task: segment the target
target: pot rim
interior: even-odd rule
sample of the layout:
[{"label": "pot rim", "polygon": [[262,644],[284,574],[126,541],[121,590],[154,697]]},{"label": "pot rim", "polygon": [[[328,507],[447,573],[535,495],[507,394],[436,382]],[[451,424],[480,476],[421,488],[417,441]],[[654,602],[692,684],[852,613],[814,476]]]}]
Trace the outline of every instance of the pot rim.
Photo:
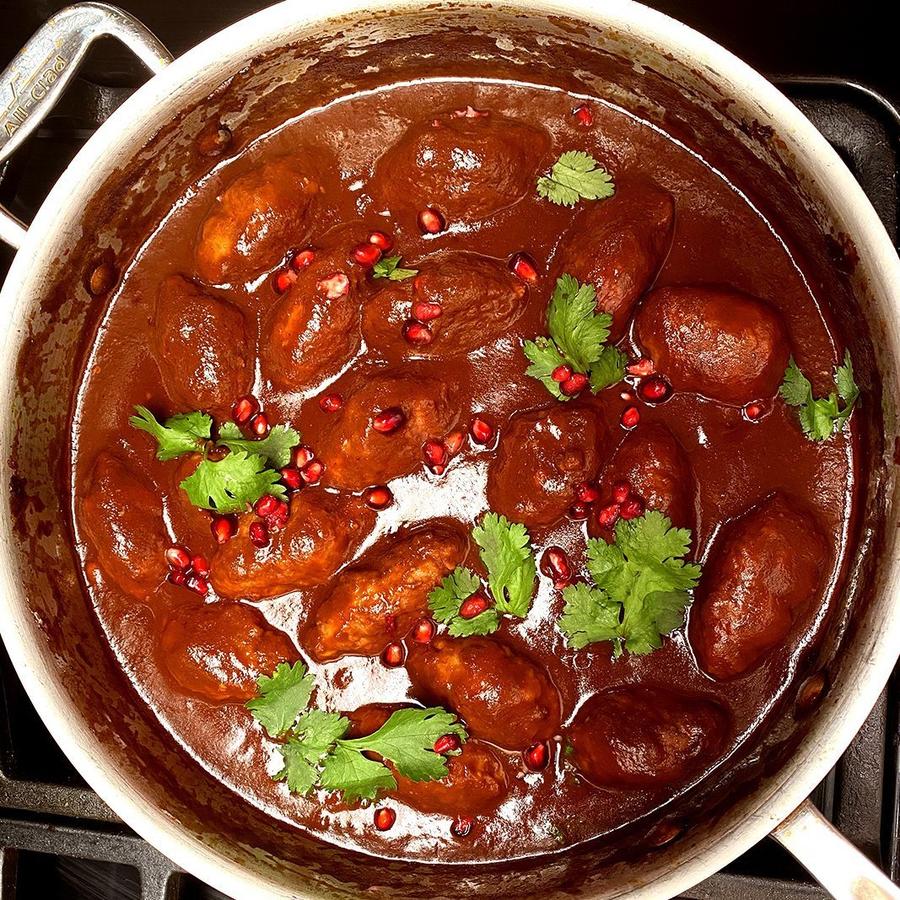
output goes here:
[{"label": "pot rim", "polygon": [[[837,153],[791,101],[754,69],[704,35],[657,11],[630,0],[566,0],[454,0],[452,8],[512,8],[535,15],[565,17],[616,30],[667,50],[704,68],[737,96],[750,97],[815,182],[832,185],[832,206],[845,230],[852,235],[875,293],[891,308],[900,311],[900,260],[876,212]],[[58,180],[35,217],[0,292],[7,378],[15,371],[14,351],[21,329],[15,324],[16,302],[31,275],[45,236],[62,228],[71,214],[71,202],[94,169],[103,168],[113,151],[135,145],[159,106],[195,81],[207,80],[211,61],[222,71],[222,80],[262,50],[286,43],[286,30],[293,34],[348,16],[377,12],[406,13],[426,6],[426,0],[321,0],[313,6],[301,0],[286,0],[235,23],[192,48],[136,91],[92,136]],[[322,896],[290,889],[248,870],[159,809],[145,806],[107,756],[102,743],[83,721],[73,717],[57,673],[45,657],[38,627],[17,595],[11,560],[16,550],[4,515],[0,567],[0,631],[16,670],[41,717],[84,779],[131,828],[181,867],[222,891],[244,898]],[[856,639],[871,641],[864,677],[854,679],[828,698],[814,726],[779,773],[757,790],[746,813],[710,842],[673,865],[659,878],[639,882],[634,895],[672,896],[708,877],[758,842],[802,802],[836,762],[860,728],[893,669],[900,646],[900,615],[896,612],[880,624],[879,634],[861,629]],[[886,341],[900,349],[900,329],[890,322]],[[883,564],[896,571],[899,562],[896,552]],[[8,478],[0,486],[8,504]]]}]

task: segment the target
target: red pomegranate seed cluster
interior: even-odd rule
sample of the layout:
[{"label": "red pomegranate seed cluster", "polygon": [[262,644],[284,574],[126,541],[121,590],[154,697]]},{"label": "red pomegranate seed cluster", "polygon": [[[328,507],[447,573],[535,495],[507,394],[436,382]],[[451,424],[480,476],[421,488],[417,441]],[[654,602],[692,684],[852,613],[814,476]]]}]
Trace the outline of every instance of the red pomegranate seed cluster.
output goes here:
[{"label": "red pomegranate seed cluster", "polygon": [[479,445],[486,445],[491,441],[495,433],[493,426],[480,416],[475,416],[471,421],[469,427],[469,433],[473,442]]},{"label": "red pomegranate seed cluster", "polygon": [[381,510],[385,509],[391,505],[393,501],[393,494],[387,486],[383,485],[379,485],[368,488],[363,494],[363,498],[366,505],[375,510]]},{"label": "red pomegranate seed cluster", "polygon": [[373,416],[371,424],[373,429],[378,432],[385,435],[392,434],[403,426],[406,421],[406,416],[402,409],[398,407],[389,407],[378,412]]},{"label": "red pomegranate seed cluster", "polygon": [[[437,302],[419,299],[415,299],[412,303],[410,311],[410,318],[406,320],[402,328],[402,335],[407,342],[414,346],[427,346],[434,340],[434,334],[429,324],[438,318],[443,314],[442,306]],[[422,276],[420,275],[414,280],[413,285],[414,292],[420,293],[422,285]]]},{"label": "red pomegranate seed cluster", "polygon": [[412,639],[416,642],[422,644],[430,643],[436,632],[436,626],[432,619],[422,618],[415,626],[412,632]]},{"label": "red pomegranate seed cluster", "polygon": [[637,393],[643,401],[649,404],[657,404],[662,403],[669,399],[672,394],[672,387],[668,380],[659,374],[652,374],[642,379],[637,388]]},{"label": "red pomegranate seed cluster", "polygon": [[278,270],[273,276],[272,284],[276,293],[283,294],[297,281],[298,273],[309,266],[315,258],[315,251],[311,249],[304,249],[293,254],[288,265]]},{"label": "red pomegranate seed cluster", "polygon": [[463,619],[469,620],[474,618],[487,610],[490,606],[490,602],[487,596],[483,592],[479,591],[466,598],[461,604],[459,611],[459,616]]},{"label": "red pomegranate seed cluster", "polygon": [[635,406],[629,406],[623,411],[620,422],[623,428],[630,430],[636,427],[640,420],[640,410]]},{"label": "red pomegranate seed cluster", "polygon": [[217,515],[212,517],[211,526],[211,531],[214,538],[219,545],[223,544],[235,536],[237,532],[237,518],[233,515]]},{"label": "red pomegranate seed cluster", "polygon": [[386,807],[380,807],[375,810],[374,815],[374,824],[376,829],[383,832],[391,829],[396,821],[396,813],[393,809]]},{"label": "red pomegranate seed cluster", "polygon": [[436,475],[443,474],[451,458],[461,450],[465,440],[465,431],[455,430],[447,435],[444,439],[430,438],[423,443],[423,458],[428,468]]},{"label": "red pomegranate seed cluster", "polygon": [[165,558],[169,569],[167,580],[175,586],[184,586],[201,596],[206,596],[209,589],[208,577],[210,572],[210,565],[206,558],[199,554],[191,555],[187,549],[180,545],[174,545],[165,550]]},{"label": "red pomegranate seed cluster", "polygon": [[535,262],[529,255],[521,251],[511,257],[509,263],[510,269],[523,281],[529,284],[536,284],[539,278],[537,268]]},{"label": "red pomegranate seed cluster", "polygon": [[389,668],[397,668],[403,665],[405,661],[406,653],[404,645],[399,642],[392,642],[382,651],[381,658],[383,665]]},{"label": "red pomegranate seed cluster", "polygon": [[620,517],[626,520],[630,520],[638,517],[643,514],[645,507],[642,499],[635,493],[628,482],[620,481],[613,486],[611,502],[605,505],[597,514],[597,524],[602,528],[612,528]]},{"label": "red pomegranate seed cluster", "polygon": [[249,528],[249,536],[252,543],[257,547],[262,548],[268,546],[270,539],[270,534],[281,529],[286,525],[290,511],[288,503],[272,495],[268,494],[260,498],[252,509],[261,521],[254,521]]},{"label": "red pomegranate seed cluster", "polygon": [[369,234],[367,241],[371,244],[377,247],[383,254],[389,251],[394,247],[394,242],[392,237],[380,231],[374,231]]},{"label": "red pomegranate seed cluster", "polygon": [[550,546],[543,552],[540,565],[541,571],[545,576],[553,579],[554,587],[559,590],[571,584],[573,577],[572,568],[566,552],[558,546]]},{"label": "red pomegranate seed cluster", "polygon": [[418,213],[418,225],[423,234],[437,234],[445,230],[446,224],[444,217],[438,210],[432,207],[427,207]]},{"label": "red pomegranate seed cluster", "polygon": [[456,752],[460,750],[461,744],[460,740],[456,734],[446,734],[438,738],[433,745],[433,752],[443,755]]},{"label": "red pomegranate seed cluster", "polygon": [[587,128],[591,127],[593,123],[593,114],[591,108],[584,103],[573,110],[573,115],[580,126]]},{"label": "red pomegranate seed cluster", "polygon": [[258,400],[252,395],[245,395],[237,399],[232,407],[232,416],[236,424],[242,426],[248,423],[260,410],[260,405]]},{"label": "red pomegranate seed cluster", "polygon": [[551,375],[552,379],[560,384],[560,390],[566,397],[573,397],[578,395],[588,386],[589,380],[587,375],[579,372],[574,372],[569,365],[563,364],[554,369]]},{"label": "red pomegranate seed cluster", "polygon": [[319,405],[323,412],[330,413],[337,413],[343,406],[343,396],[339,393],[335,392],[324,395],[319,398]]},{"label": "red pomegranate seed cluster", "polygon": [[549,761],[549,748],[547,743],[542,741],[532,744],[528,749],[523,752],[523,760],[526,767],[532,771],[541,771],[546,767]]}]

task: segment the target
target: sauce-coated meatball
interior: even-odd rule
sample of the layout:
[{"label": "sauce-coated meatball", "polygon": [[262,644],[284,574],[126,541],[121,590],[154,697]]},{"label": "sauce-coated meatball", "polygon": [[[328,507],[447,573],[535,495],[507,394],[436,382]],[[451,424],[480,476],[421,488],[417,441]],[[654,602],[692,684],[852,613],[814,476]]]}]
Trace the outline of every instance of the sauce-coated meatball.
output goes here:
[{"label": "sauce-coated meatball", "polygon": [[570,404],[555,403],[551,408],[516,414],[501,439],[497,456],[490,468],[488,482],[488,499],[493,510],[529,527],[550,525],[563,516],[575,499],[574,490],[579,483],[593,479],[602,463],[609,438],[607,430],[598,413],[589,407]]},{"label": "sauce-coated meatball", "polygon": [[320,189],[318,185],[305,171],[304,161],[296,158],[278,157],[266,162],[235,178],[216,199],[201,226],[195,253],[197,272],[204,281],[215,284],[244,282],[278,262],[292,248],[304,243],[309,236],[312,205]]},{"label": "sauce-coated meatball", "polygon": [[730,730],[729,717],[722,707],[711,699],[662,687],[630,685],[607,690],[593,696],[580,708],[568,732],[572,750],[570,760],[580,773],[597,786],[620,788],[650,788],[679,782],[699,773],[721,750]]},{"label": "sauce-coated meatball", "polygon": [[571,274],[580,281],[593,284],[597,292],[597,309],[612,315],[611,338],[615,342],[625,333],[635,304],[651,285],[664,261],[670,247],[674,221],[674,199],[669,193],[646,181],[618,183],[613,197],[602,202],[586,203],[576,217],[568,234],[561,243],[557,272]]},{"label": "sauce-coated meatball", "polygon": [[466,555],[467,541],[458,530],[443,526],[428,526],[407,531],[386,539],[368,551],[361,561],[339,575],[331,592],[312,617],[305,643],[313,657],[321,662],[346,655],[377,655],[390,641],[401,639],[428,610],[428,594]]},{"label": "sauce-coated meatball", "polygon": [[524,749],[537,740],[550,738],[558,730],[560,719],[560,698],[546,671],[536,663],[497,640],[481,637],[458,639],[438,636],[430,645],[412,647],[407,666],[415,694],[423,702],[434,702],[457,712],[464,721],[470,734],[510,749]]},{"label": "sauce-coated meatball", "polygon": [[725,680],[739,676],[758,666],[769,652],[785,642],[794,624],[806,614],[814,603],[829,563],[827,547],[818,526],[810,514],[797,508],[782,495],[776,494],[728,526],[721,534],[705,568],[690,615],[690,639],[702,669],[716,679]]},{"label": "sauce-coated meatball", "polygon": [[750,401],[774,396],[783,378],[790,354],[789,342],[780,314],[768,303],[730,288],[697,286],[659,288],[649,295],[638,310],[635,321],[637,341],[654,361],[657,369],[667,376],[676,390],[692,392],[729,404],[742,405]]}]

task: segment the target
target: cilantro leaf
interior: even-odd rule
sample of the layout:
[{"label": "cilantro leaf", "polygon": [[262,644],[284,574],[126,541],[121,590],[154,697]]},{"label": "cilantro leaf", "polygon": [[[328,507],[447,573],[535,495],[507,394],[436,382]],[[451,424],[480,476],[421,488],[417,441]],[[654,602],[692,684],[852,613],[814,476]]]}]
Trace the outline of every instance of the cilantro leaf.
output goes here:
[{"label": "cilantro leaf", "polygon": [[579,650],[590,643],[604,641],[617,641],[619,636],[618,630],[621,612],[621,604],[610,599],[606,593],[598,588],[579,583],[565,587],[563,593],[565,604],[563,614],[559,621],[560,628],[567,637],[569,646]]},{"label": "cilantro leaf", "polygon": [[302,714],[289,740],[278,748],[285,763],[283,769],[273,777],[275,781],[287,781],[289,790],[304,795],[308,794],[319,780],[319,767],[330,753],[334,751],[336,741],[345,734],[350,724],[348,720],[336,713],[329,713],[313,708]]},{"label": "cilantro leaf", "polygon": [[436,621],[449,625],[448,631],[451,636],[461,637],[490,634],[499,628],[499,615],[496,608],[491,607],[471,619],[465,619],[459,616],[461,604],[481,587],[481,582],[477,575],[466,567],[457,567],[452,573],[444,578],[439,586],[433,589],[429,595],[429,605]]},{"label": "cilantro leaf", "polygon": [[283,424],[274,426],[266,437],[256,440],[249,440],[245,438],[237,425],[230,421],[224,423],[219,430],[218,444],[226,447],[233,452],[241,451],[262,456],[272,468],[281,468],[290,464],[291,450],[300,443],[300,434],[294,429]]},{"label": "cilantro leaf", "polygon": [[562,401],[570,399],[562,394],[559,383],[552,379],[552,373],[558,366],[563,365],[565,361],[555,344],[548,337],[538,337],[534,340],[525,340],[523,347],[523,351],[532,364],[526,370],[527,375],[541,380],[549,392]]},{"label": "cilantro leaf", "polygon": [[596,291],[593,285],[586,283],[582,284],[569,274],[563,274],[557,281],[549,304],[547,320],[550,337],[575,371],[586,372],[601,354],[603,343],[608,339],[611,316],[607,313],[595,314]]},{"label": "cilantro leaf", "polygon": [[150,410],[143,406],[137,404],[134,408],[137,414],[129,418],[129,422],[132,426],[148,433],[157,441],[156,459],[164,461],[176,458],[182,454],[201,451],[211,434],[212,422],[211,417],[199,411],[185,414],[178,414],[168,419],[161,425]]},{"label": "cilantro leaf", "polygon": [[314,678],[308,671],[303,662],[297,661],[293,665],[283,662],[278,664],[272,676],[262,675],[257,679],[258,696],[247,702],[245,706],[271,737],[278,737],[292,727],[300,714],[308,705],[314,685]]},{"label": "cilantro leaf", "polygon": [[286,494],[285,488],[280,482],[280,472],[266,468],[266,461],[260,456],[239,451],[231,452],[219,461],[202,460],[194,472],[181,483],[191,502],[198,507],[224,513],[240,513],[266,493],[283,499]]},{"label": "cilantro leaf", "polygon": [[[831,392],[827,398],[814,398],[811,384],[797,366],[795,360],[791,356],[779,393],[787,404],[797,408],[798,421],[805,436],[812,440],[822,441],[841,431],[859,397],[859,389],[855,381],[851,357],[847,350],[841,365],[835,367],[834,376],[836,391]],[[838,400],[843,401],[842,407]]]},{"label": "cilantro leaf", "polygon": [[524,525],[510,522],[504,517],[489,512],[472,532],[473,538],[481,549],[481,559],[488,571],[488,583],[498,612],[510,614],[522,618],[526,616],[530,606],[536,575],[535,559],[530,544],[530,537]]},{"label": "cilantro leaf", "polygon": [[397,783],[389,768],[381,762],[369,759],[361,753],[338,744],[333,751],[324,760],[319,777],[319,785],[326,790],[341,792],[345,802],[351,804],[361,800],[374,800],[380,791],[388,791],[396,789]]},{"label": "cilantro leaf", "polygon": [[595,200],[608,198],[614,194],[614,185],[611,177],[592,156],[582,151],[566,151],[553,165],[549,176],[541,176],[537,182],[538,195],[556,204],[572,207],[581,199]]},{"label": "cilantro leaf", "polygon": [[798,367],[793,357],[791,357],[779,392],[788,405],[799,407],[804,405],[812,399],[812,388],[811,384]]},{"label": "cilantro leaf", "polygon": [[590,384],[592,392],[596,394],[602,390],[619,382],[624,378],[627,364],[627,356],[615,347],[607,346],[602,347],[597,360],[591,365],[590,374]]},{"label": "cilantro leaf", "polygon": [[373,278],[386,278],[392,281],[400,281],[408,279],[418,274],[419,269],[408,269],[399,267],[401,260],[401,256],[397,255],[392,257],[386,257],[379,260],[373,267]]}]

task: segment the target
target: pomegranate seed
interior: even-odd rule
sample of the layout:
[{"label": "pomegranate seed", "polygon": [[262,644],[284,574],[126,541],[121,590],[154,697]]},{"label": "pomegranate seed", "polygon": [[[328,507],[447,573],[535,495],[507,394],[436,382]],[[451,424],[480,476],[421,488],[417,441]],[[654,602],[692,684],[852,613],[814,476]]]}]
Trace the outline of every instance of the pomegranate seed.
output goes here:
[{"label": "pomegranate seed", "polygon": [[383,664],[389,668],[395,668],[401,666],[405,659],[405,649],[402,643],[398,642],[391,642],[382,652],[381,657]]},{"label": "pomegranate seed", "polygon": [[427,207],[418,214],[418,222],[420,229],[423,233],[434,234],[440,233],[447,227],[443,216],[439,211],[431,207]]},{"label": "pomegranate seed", "polygon": [[512,256],[509,262],[509,267],[521,280],[531,284],[537,283],[538,279],[538,274],[535,263],[525,252],[518,252]]},{"label": "pomegranate seed", "polygon": [[257,547],[261,548],[266,547],[269,543],[268,527],[262,521],[254,521],[249,527],[249,536],[252,543]]},{"label": "pomegranate seed", "polygon": [[640,412],[636,406],[630,406],[622,413],[621,422],[622,426],[627,429],[633,429],[640,422]]},{"label": "pomegranate seed", "polygon": [[651,375],[655,372],[655,367],[653,361],[647,357],[643,357],[626,367],[626,371],[631,375],[643,378],[644,377]]},{"label": "pomegranate seed", "polygon": [[273,280],[273,287],[277,294],[284,294],[297,280],[297,273],[289,269],[283,269],[276,273]]},{"label": "pomegranate seed", "polygon": [[255,513],[260,517],[264,518],[272,514],[276,509],[279,499],[269,493],[257,500],[253,508]]},{"label": "pomegranate seed", "polygon": [[305,249],[294,255],[291,261],[291,265],[294,270],[298,272],[308,267],[315,260],[315,252],[310,249]]},{"label": "pomegranate seed", "polygon": [[580,105],[573,110],[573,114],[578,124],[583,127],[588,128],[592,126],[593,122],[593,114],[591,109],[586,105]]},{"label": "pomegranate seed", "polygon": [[588,384],[588,377],[582,373],[574,373],[570,378],[562,382],[560,386],[561,392],[566,396],[575,396],[581,392]]},{"label": "pomegranate seed", "polygon": [[193,556],[191,560],[191,568],[194,574],[201,577],[207,577],[210,571],[210,565],[207,559],[203,556],[198,554]]},{"label": "pomegranate seed", "polygon": [[319,482],[325,470],[325,464],[320,461],[314,459],[307,463],[300,471],[302,479],[306,484],[313,485]]},{"label": "pomegranate seed", "polygon": [[426,462],[431,470],[436,474],[442,474],[448,461],[447,450],[443,442],[436,439],[428,439],[423,445],[423,454]]},{"label": "pomegranate seed", "polygon": [[412,636],[413,640],[418,643],[425,644],[430,643],[434,636],[436,631],[436,626],[432,620],[426,618],[420,620],[416,625],[413,631]]},{"label": "pomegranate seed", "polygon": [[289,490],[297,490],[301,488],[303,484],[302,476],[299,469],[293,466],[286,466],[280,469],[281,481]]},{"label": "pomegranate seed", "polygon": [[484,593],[480,592],[476,592],[462,602],[459,611],[459,616],[464,619],[472,619],[484,612],[490,605],[488,599]]},{"label": "pomegranate seed", "polygon": [[340,299],[348,294],[350,284],[348,276],[343,273],[337,272],[321,280],[317,284],[317,289],[329,299]]},{"label": "pomegranate seed", "polygon": [[596,519],[598,526],[602,528],[611,528],[619,518],[620,512],[620,505],[614,503],[602,508],[597,514]]},{"label": "pomegranate seed", "polygon": [[343,405],[343,396],[339,393],[331,393],[320,397],[319,402],[320,408],[327,413],[334,413],[340,410]]},{"label": "pomegranate seed", "polygon": [[406,421],[405,413],[399,407],[392,407],[380,411],[372,418],[372,426],[374,430],[382,434],[390,434],[398,430]]},{"label": "pomegranate seed", "polygon": [[186,586],[191,590],[201,596],[206,596],[209,590],[209,586],[207,580],[196,576],[192,576],[187,579]]},{"label": "pomegranate seed", "polygon": [[457,430],[448,434],[444,441],[445,448],[451,457],[457,454],[463,445],[465,438],[465,432]]},{"label": "pomegranate seed", "polygon": [[215,540],[219,544],[224,544],[236,534],[237,530],[237,524],[236,517],[232,516],[214,516],[211,522],[211,531]]},{"label": "pomegranate seed", "polygon": [[167,580],[174,585],[179,586],[183,586],[187,583],[188,576],[185,571],[177,570],[171,571],[167,574]]},{"label": "pomegranate seed", "polygon": [[443,312],[442,306],[438,303],[427,301],[417,301],[412,305],[411,312],[412,318],[422,323],[426,323],[440,317]]},{"label": "pomegranate seed", "polygon": [[461,744],[459,738],[454,734],[445,734],[437,739],[433,746],[433,752],[441,755],[454,752],[460,749]]},{"label": "pomegranate seed", "polygon": [[393,239],[384,233],[379,231],[374,231],[368,235],[368,242],[376,246],[383,253],[391,250],[394,244]]},{"label": "pomegranate seed", "polygon": [[474,821],[473,817],[464,815],[460,815],[456,817],[451,825],[451,833],[457,837],[464,837],[468,835],[473,827]]},{"label": "pomegranate seed", "polygon": [[541,559],[541,570],[544,575],[553,579],[555,588],[561,589],[570,583],[572,578],[571,566],[567,555],[563,549],[557,546],[551,546],[546,549]]},{"label": "pomegranate seed", "polygon": [[286,502],[277,499],[274,510],[266,516],[266,524],[270,531],[276,531],[285,526],[289,516],[289,508]]},{"label": "pomegranate seed", "polygon": [[638,388],[638,393],[645,402],[652,403],[660,403],[671,397],[672,389],[670,383],[661,375],[656,374],[643,379]]},{"label": "pomegranate seed", "polygon": [[302,469],[308,462],[314,458],[314,453],[308,446],[300,445],[294,449],[292,456],[292,464],[299,469]]},{"label": "pomegranate seed", "polygon": [[392,492],[387,487],[382,485],[369,488],[365,491],[363,497],[366,504],[371,508],[377,510],[382,510],[390,506],[393,500]]},{"label": "pomegranate seed", "polygon": [[261,438],[265,436],[269,430],[269,424],[267,416],[263,413],[259,413],[250,420],[250,429],[254,435]]},{"label": "pomegranate seed", "polygon": [[568,381],[572,377],[573,373],[572,369],[567,365],[560,365],[552,371],[551,376],[554,381],[561,383]]},{"label": "pomegranate seed", "polygon": [[616,504],[621,504],[627,499],[631,491],[631,487],[629,483],[625,481],[618,481],[613,487],[612,496]]},{"label": "pomegranate seed", "polygon": [[376,829],[382,832],[390,830],[396,822],[396,813],[392,808],[382,807],[375,810],[374,817],[374,824]]},{"label": "pomegranate seed", "polygon": [[590,504],[600,499],[600,493],[597,487],[587,482],[579,484],[576,488],[576,496],[579,501],[586,504]]},{"label": "pomegranate seed", "polygon": [[533,771],[539,771],[545,768],[549,760],[549,750],[546,742],[537,742],[523,752],[523,759],[527,768]]},{"label": "pomegranate seed", "polygon": [[433,338],[433,334],[428,326],[420,322],[413,319],[409,319],[403,324],[402,332],[404,339],[409,343],[415,346],[426,346],[432,342]]},{"label": "pomegranate seed", "polygon": [[185,570],[190,566],[191,558],[186,549],[178,545],[176,545],[168,548],[165,552],[165,558],[170,568],[174,570]]},{"label": "pomegranate seed", "polygon": [[569,509],[568,514],[571,519],[578,521],[586,519],[589,512],[588,507],[582,503],[574,503]]},{"label": "pomegranate seed", "polygon": [[239,398],[234,404],[232,408],[232,415],[235,422],[240,425],[244,425],[255,415],[259,412],[260,406],[258,400],[250,394]]},{"label": "pomegranate seed", "polygon": [[640,499],[633,497],[625,501],[618,509],[622,519],[629,520],[636,518],[642,515],[644,511],[644,505]]},{"label": "pomegranate seed", "polygon": [[493,427],[483,419],[477,416],[472,419],[469,427],[469,431],[473,441],[478,444],[484,445],[490,441],[494,433]]},{"label": "pomegranate seed", "polygon": [[748,421],[753,422],[757,422],[760,418],[763,412],[763,408],[761,404],[757,402],[750,402],[742,410],[743,417]]},{"label": "pomegranate seed", "polygon": [[373,243],[366,242],[360,244],[353,248],[352,252],[352,256],[355,262],[366,268],[371,268],[381,259],[382,255],[381,249]]}]

